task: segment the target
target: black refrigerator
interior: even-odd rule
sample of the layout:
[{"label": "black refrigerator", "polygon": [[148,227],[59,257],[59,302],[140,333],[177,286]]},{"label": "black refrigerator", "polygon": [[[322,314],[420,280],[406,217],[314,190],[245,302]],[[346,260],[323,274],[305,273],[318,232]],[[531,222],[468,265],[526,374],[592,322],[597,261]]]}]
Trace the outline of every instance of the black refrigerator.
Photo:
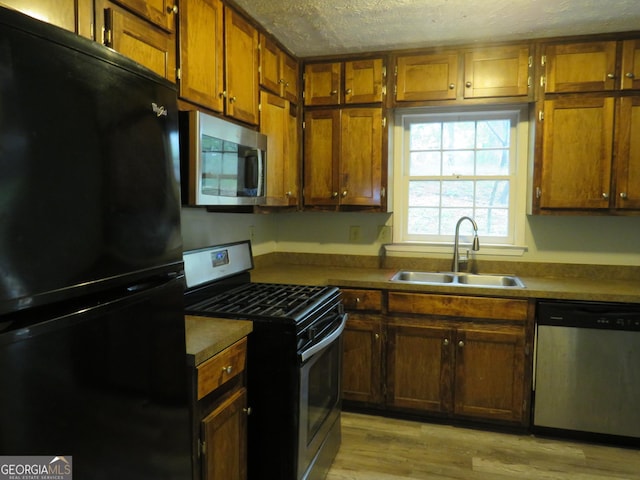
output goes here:
[{"label": "black refrigerator", "polygon": [[0,8],[0,456],[63,456],[72,461],[74,479],[193,479],[193,449],[183,310],[183,274],[180,211],[177,95],[176,86],[106,47],[8,9]]}]

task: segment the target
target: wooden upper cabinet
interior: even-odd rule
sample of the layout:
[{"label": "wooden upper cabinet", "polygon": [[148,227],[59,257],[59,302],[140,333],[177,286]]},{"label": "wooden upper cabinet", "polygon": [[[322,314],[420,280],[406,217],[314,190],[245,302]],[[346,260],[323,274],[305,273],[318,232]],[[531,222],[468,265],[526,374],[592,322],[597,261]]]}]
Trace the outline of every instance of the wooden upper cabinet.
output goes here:
[{"label": "wooden upper cabinet", "polygon": [[87,38],[94,39],[94,33],[93,0],[2,0],[0,3],[5,6],[9,7],[35,18],[60,27],[83,36]]},{"label": "wooden upper cabinet", "polygon": [[613,136],[614,110],[615,99],[610,97],[570,97],[544,101],[544,118],[541,175],[541,184],[539,188],[539,205],[541,209],[605,209],[609,207]]},{"label": "wooden upper cabinet", "polygon": [[179,38],[180,62],[180,97],[218,112],[224,112],[224,61],[223,38],[223,6],[221,0],[180,0],[180,34]]},{"label": "wooden upper cabinet", "polygon": [[635,39],[633,40],[627,40],[623,42],[622,65],[621,75],[622,77],[622,89],[626,90],[631,89],[640,89],[640,39]]},{"label": "wooden upper cabinet", "polygon": [[304,84],[304,104],[309,106],[324,105],[339,105],[342,100],[342,93],[341,89],[342,79],[342,64],[338,62],[328,63],[307,64],[305,67]]},{"label": "wooden upper cabinet", "polygon": [[258,49],[259,37],[257,29],[239,14],[232,9],[225,6],[225,37],[226,95],[225,102],[226,114],[236,119],[256,126],[259,121],[259,86],[258,72],[259,62],[259,54]]},{"label": "wooden upper cabinet", "polygon": [[112,0],[113,2],[121,5],[132,11],[157,26],[167,31],[171,32],[175,32],[175,16],[178,12],[177,0]]},{"label": "wooden upper cabinet", "polygon": [[640,97],[623,97],[619,101],[618,119],[616,129],[617,140],[616,145],[618,150],[614,157],[617,175],[616,174],[615,201],[615,207],[621,209],[640,209]]},{"label": "wooden upper cabinet", "polygon": [[153,26],[139,17],[108,2],[104,2],[105,44],[171,81],[176,82],[176,51],[175,36]]},{"label": "wooden upper cabinet", "polygon": [[523,96],[528,95],[530,82],[529,69],[532,65],[533,61],[529,54],[529,46],[505,46],[475,50],[465,53],[465,61],[464,76],[465,80],[464,91],[464,98]]},{"label": "wooden upper cabinet", "polygon": [[297,127],[296,117],[292,113],[290,102],[274,94],[263,91],[260,94],[260,120],[261,132],[267,136],[268,144],[267,143],[266,206],[297,206],[299,184],[299,173]]},{"label": "wooden upper cabinet", "polygon": [[593,42],[551,44],[546,46],[543,59],[546,68],[545,93],[591,92],[596,91],[612,91],[616,85],[616,41],[595,41]]},{"label": "wooden upper cabinet", "polygon": [[321,206],[338,205],[339,201],[338,185],[339,180],[340,128],[340,109],[324,109],[322,110],[309,110],[305,111],[304,151],[304,205],[316,205]]},{"label": "wooden upper cabinet", "polygon": [[371,59],[351,61],[345,62],[344,67],[345,72],[344,77],[344,104],[358,104],[382,102],[384,93],[384,80],[386,76],[384,70],[383,61],[380,57],[376,59]]},{"label": "wooden upper cabinet", "polygon": [[263,34],[260,34],[260,85],[264,88],[286,99],[295,104],[298,104],[298,62],[292,57],[281,49],[271,40]]},{"label": "wooden upper cabinet", "polygon": [[457,96],[458,68],[458,56],[455,52],[450,54],[436,54],[403,56],[397,57],[396,78],[396,88],[395,97],[397,102],[403,102],[437,100],[454,100]]}]

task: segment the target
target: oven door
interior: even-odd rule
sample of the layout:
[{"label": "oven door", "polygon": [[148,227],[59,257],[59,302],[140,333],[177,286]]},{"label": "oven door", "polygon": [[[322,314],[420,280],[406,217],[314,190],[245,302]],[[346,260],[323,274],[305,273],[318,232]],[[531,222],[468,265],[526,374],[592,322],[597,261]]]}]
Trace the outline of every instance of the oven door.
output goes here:
[{"label": "oven door", "polygon": [[299,383],[300,387],[299,398],[300,413],[299,420],[297,480],[310,480],[324,477],[340,445],[341,373],[342,369],[342,335],[347,319],[347,314],[340,314],[336,327],[314,345],[299,354],[300,365],[299,372]]}]

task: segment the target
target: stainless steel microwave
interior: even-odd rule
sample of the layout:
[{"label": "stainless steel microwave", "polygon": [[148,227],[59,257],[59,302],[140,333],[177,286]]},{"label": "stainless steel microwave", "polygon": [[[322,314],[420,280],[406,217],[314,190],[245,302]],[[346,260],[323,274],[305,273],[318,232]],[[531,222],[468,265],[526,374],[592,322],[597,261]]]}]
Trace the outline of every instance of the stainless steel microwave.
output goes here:
[{"label": "stainless steel microwave", "polygon": [[183,203],[189,205],[220,206],[247,205],[258,205],[264,203],[266,182],[266,163],[267,137],[261,133],[199,111],[180,112],[180,136],[181,168]]}]

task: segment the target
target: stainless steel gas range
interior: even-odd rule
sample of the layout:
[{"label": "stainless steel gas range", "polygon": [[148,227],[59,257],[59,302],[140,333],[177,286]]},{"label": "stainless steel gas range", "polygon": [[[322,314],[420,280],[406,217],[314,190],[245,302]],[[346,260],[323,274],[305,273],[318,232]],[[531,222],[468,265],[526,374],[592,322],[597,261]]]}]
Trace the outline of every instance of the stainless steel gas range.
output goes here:
[{"label": "stainless steel gas range", "polygon": [[249,320],[255,322],[248,345],[247,382],[251,413],[248,423],[248,475],[250,480],[319,480],[324,478],[340,446],[341,435],[340,431],[342,334],[347,317],[343,310],[340,292],[336,287],[259,283],[251,283],[249,271],[254,267],[250,243],[244,241],[184,252],[187,314]]}]

